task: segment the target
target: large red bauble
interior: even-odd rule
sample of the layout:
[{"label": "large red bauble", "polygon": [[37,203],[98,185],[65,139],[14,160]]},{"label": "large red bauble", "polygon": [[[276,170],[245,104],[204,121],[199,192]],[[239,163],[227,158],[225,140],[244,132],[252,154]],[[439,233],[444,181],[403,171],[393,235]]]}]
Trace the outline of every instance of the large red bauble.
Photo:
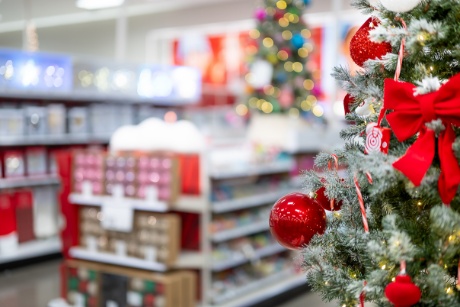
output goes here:
[{"label": "large red bauble", "polygon": [[412,282],[410,276],[406,275],[397,275],[395,281],[387,285],[385,289],[385,295],[391,303],[393,303],[395,307],[409,307],[415,304],[420,300],[421,296],[421,292],[419,287]]},{"label": "large red bauble", "polygon": [[274,205],[271,210],[269,221],[271,233],[280,244],[289,249],[299,249],[307,245],[315,234],[323,234],[326,228],[326,216],[325,212],[318,203],[307,195],[299,193],[291,193],[279,199]]},{"label": "large red bauble", "polygon": [[392,51],[392,47],[388,42],[376,43],[371,41],[369,37],[369,31],[376,27],[380,23],[378,19],[371,16],[360,28],[355,34],[352,38],[350,42],[350,55],[353,60],[358,66],[362,67],[365,61],[372,59],[379,59],[387,53]]},{"label": "large red bauble", "polygon": [[[329,198],[325,195],[325,188],[324,186],[322,187],[316,191],[316,195],[315,199],[318,203],[324,210],[331,211],[336,211],[340,210],[341,206],[343,205],[343,201],[340,201],[334,200],[332,208],[331,207],[331,202]],[[320,181],[325,182],[325,178]],[[343,178],[342,181],[344,181]]]}]

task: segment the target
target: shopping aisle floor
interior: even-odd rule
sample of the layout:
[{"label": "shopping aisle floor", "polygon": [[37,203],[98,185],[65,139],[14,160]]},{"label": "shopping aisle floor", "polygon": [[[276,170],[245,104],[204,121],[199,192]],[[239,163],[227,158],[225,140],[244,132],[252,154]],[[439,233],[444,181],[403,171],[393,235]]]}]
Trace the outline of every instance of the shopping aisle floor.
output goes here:
[{"label": "shopping aisle floor", "polygon": [[[10,271],[4,271],[0,272],[0,307],[47,307],[47,304],[50,300],[59,296],[60,292],[59,267],[60,261],[55,260]],[[330,307],[335,306],[332,304],[323,304],[315,294],[311,293],[307,293],[281,305],[278,307]],[[269,307],[276,307],[274,306],[266,306]]]}]

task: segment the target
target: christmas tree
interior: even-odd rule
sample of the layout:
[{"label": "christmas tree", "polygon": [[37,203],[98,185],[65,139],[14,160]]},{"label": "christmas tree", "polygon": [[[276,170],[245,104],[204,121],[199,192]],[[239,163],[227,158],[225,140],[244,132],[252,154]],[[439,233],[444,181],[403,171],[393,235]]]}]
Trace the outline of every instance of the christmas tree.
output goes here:
[{"label": "christmas tree", "polygon": [[[306,66],[313,47],[310,41],[311,33],[302,20],[302,14],[305,7],[309,2],[305,0],[264,0],[264,7],[257,10],[255,16],[258,26],[250,32],[251,38],[255,40],[255,52],[250,56],[249,65],[249,72],[246,76],[248,87],[249,97],[247,97],[247,104],[249,108],[265,113],[288,113],[297,117],[300,112],[307,112],[312,110],[316,107],[315,85],[311,73]],[[323,115],[318,109],[317,115]]]},{"label": "christmas tree", "polygon": [[[346,118],[351,124],[340,133],[346,144],[343,149],[332,153],[320,153],[315,160],[315,170],[305,172],[306,191],[311,193],[301,206],[312,208],[322,207],[329,211],[326,230],[319,221],[320,214],[306,210],[301,221],[280,215],[280,207],[289,203],[277,202],[270,218],[272,232],[276,233],[281,243],[291,243],[289,247],[302,249],[308,284],[327,301],[336,300],[342,306],[364,306],[364,302],[371,302],[378,306],[460,306],[460,199],[458,191],[460,180],[460,37],[460,0],[354,0],[353,5],[364,13],[373,15],[358,31],[349,46],[354,61],[364,69],[356,74],[351,74],[346,67],[335,68],[334,75],[348,94],[344,102],[349,111]],[[286,230],[295,223],[308,225],[311,236],[296,234],[301,240],[293,240],[294,227],[288,236]]]}]

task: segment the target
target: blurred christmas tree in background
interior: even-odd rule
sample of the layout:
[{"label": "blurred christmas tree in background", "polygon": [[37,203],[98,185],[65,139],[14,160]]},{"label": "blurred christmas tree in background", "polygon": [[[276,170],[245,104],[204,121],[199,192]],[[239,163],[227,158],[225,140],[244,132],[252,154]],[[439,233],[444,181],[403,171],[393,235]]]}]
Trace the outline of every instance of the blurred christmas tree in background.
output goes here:
[{"label": "blurred christmas tree in background", "polygon": [[308,58],[314,48],[310,40],[311,33],[302,20],[303,11],[310,1],[304,0],[264,0],[264,7],[256,10],[255,15],[257,27],[250,32],[251,39],[256,40],[257,52],[250,57],[249,66],[249,72],[246,76],[248,87],[249,97],[247,97],[247,104],[250,110],[257,110],[263,113],[287,113],[294,116],[299,116],[301,112],[312,112],[319,117],[323,114],[322,109],[315,108],[317,101],[316,95],[318,91],[312,79],[312,75],[307,66]]}]

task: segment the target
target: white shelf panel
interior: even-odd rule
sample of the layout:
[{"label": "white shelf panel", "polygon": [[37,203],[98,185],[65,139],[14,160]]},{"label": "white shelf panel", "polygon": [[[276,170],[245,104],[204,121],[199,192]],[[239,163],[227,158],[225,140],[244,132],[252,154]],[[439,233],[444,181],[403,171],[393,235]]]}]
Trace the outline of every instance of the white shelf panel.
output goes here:
[{"label": "white shelf panel", "polygon": [[110,138],[109,136],[103,137],[97,137],[85,135],[45,135],[41,136],[32,136],[12,137],[4,136],[0,137],[0,146],[19,146],[42,145],[67,145],[78,144],[97,143],[104,144],[109,143]]},{"label": "white shelf panel", "polygon": [[109,264],[154,271],[165,272],[171,267],[176,268],[203,268],[205,262],[203,254],[190,252],[181,254],[175,264],[171,266],[169,266],[163,263],[154,262],[127,256],[119,256],[115,254],[91,251],[78,247],[72,247],[69,252],[72,257],[79,259],[92,261]]},{"label": "white shelf panel", "polygon": [[19,188],[26,187],[30,187],[50,185],[57,185],[61,182],[58,176],[42,175],[44,176],[36,176],[16,178],[2,179],[0,181],[0,189]]},{"label": "white shelf panel", "polygon": [[178,268],[189,269],[196,268],[200,269],[204,268],[205,264],[205,257],[203,253],[197,252],[185,252],[180,254],[178,259],[176,262],[173,266],[174,268]]},{"label": "white shelf panel", "polygon": [[211,172],[210,177],[217,180],[244,177],[259,175],[274,174],[278,173],[289,172],[293,168],[294,164],[292,160],[283,161],[273,162],[269,164],[259,165],[250,165],[233,169],[225,169],[220,171],[214,170]]},{"label": "white shelf panel", "polygon": [[141,259],[132,257],[124,256],[119,256],[114,254],[99,252],[89,251],[82,248],[74,247],[69,250],[70,256],[80,259],[104,263],[142,269],[156,271],[164,272],[167,270],[167,266],[162,263],[148,261]]},{"label": "white shelf panel", "polygon": [[[234,257],[234,258],[217,262],[212,265],[212,270],[215,272],[223,271],[224,270],[244,264],[252,260],[241,254]],[[254,259],[258,259],[276,254],[287,250],[278,244],[273,244],[262,248],[255,251],[255,255]]]},{"label": "white shelf panel", "polygon": [[180,196],[178,200],[176,201],[171,209],[184,212],[201,213],[206,212],[208,209],[208,200],[205,198],[201,196]]},{"label": "white shelf panel", "polygon": [[234,228],[229,230],[221,231],[216,233],[211,236],[213,242],[218,243],[226,241],[248,235],[264,231],[269,229],[268,219],[267,221],[261,221],[245,226]]},{"label": "white shelf panel", "polygon": [[[121,201],[125,202],[130,203],[133,209],[137,210],[157,212],[165,212],[170,209],[167,203],[159,201],[153,202],[145,200],[140,199],[128,198],[122,198]],[[102,196],[92,195],[88,196],[81,194],[72,193],[69,197],[69,201],[74,204],[92,206],[102,206],[103,203],[108,202],[114,199],[112,196]]]},{"label": "white shelf panel", "polygon": [[59,237],[55,237],[43,240],[37,240],[29,242],[19,244],[18,248],[15,252],[10,255],[0,255],[0,264],[14,261],[18,261],[27,259],[49,255],[61,252],[61,243]]},{"label": "white shelf panel", "polygon": [[269,276],[236,289],[230,290],[226,293],[218,296],[213,299],[215,306],[224,307],[239,307],[250,306],[281,294],[306,283],[305,276],[301,275],[297,275],[291,270],[286,270]]},{"label": "white shelf panel", "polygon": [[249,208],[263,205],[276,202],[280,198],[288,193],[292,192],[292,190],[286,190],[279,191],[269,191],[266,193],[253,195],[251,196],[233,199],[222,201],[214,202],[212,205],[212,211],[215,213],[222,213],[229,212],[241,209]]}]

